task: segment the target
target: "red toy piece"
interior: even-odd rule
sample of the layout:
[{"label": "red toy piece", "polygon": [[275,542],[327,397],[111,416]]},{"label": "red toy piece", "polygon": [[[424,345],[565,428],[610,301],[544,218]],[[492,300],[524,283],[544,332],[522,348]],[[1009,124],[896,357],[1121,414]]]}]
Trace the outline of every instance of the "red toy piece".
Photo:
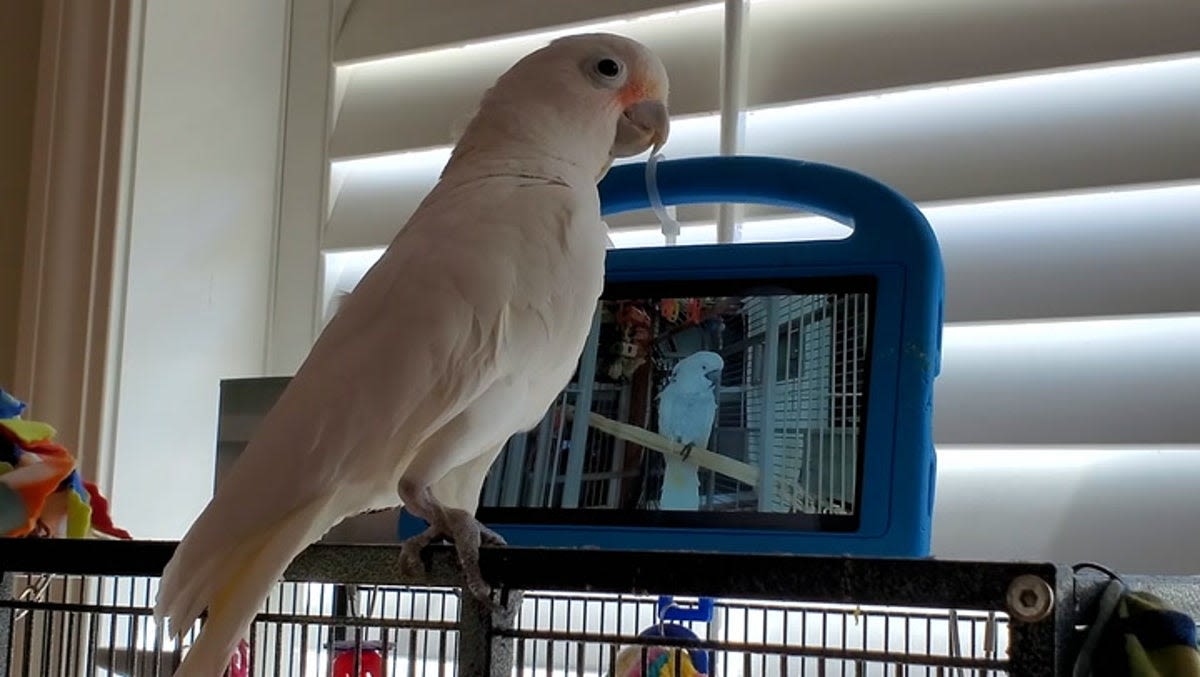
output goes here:
[{"label": "red toy piece", "polygon": [[349,641],[335,644],[335,655],[331,673],[331,677],[384,677],[385,673],[381,645],[377,642],[360,642],[359,671],[356,675],[353,671],[355,663],[355,642]]}]

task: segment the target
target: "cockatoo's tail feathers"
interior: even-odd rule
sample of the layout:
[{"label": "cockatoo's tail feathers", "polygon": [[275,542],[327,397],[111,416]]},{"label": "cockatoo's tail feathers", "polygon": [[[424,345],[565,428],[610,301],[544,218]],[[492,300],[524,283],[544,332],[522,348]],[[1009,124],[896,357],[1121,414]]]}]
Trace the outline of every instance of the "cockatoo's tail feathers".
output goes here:
[{"label": "cockatoo's tail feathers", "polygon": [[213,552],[189,553],[200,559],[190,561],[186,579],[177,575],[178,571],[169,566],[162,579],[154,615],[161,623],[166,617],[170,634],[181,640],[207,606],[208,612],[203,624],[203,631],[187,651],[187,660],[175,677],[210,677],[223,674],[240,639],[248,633],[250,624],[265,598],[296,555],[330,528],[329,519],[321,514],[328,502],[314,502],[294,511],[273,529],[258,531],[243,541],[230,553]]}]

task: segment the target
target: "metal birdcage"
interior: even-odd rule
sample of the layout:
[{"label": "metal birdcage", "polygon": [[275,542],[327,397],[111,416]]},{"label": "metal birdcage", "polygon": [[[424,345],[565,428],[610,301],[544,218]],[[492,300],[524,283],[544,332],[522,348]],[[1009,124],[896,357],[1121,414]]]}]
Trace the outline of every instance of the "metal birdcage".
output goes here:
[{"label": "metal birdcage", "polygon": [[[990,563],[507,548],[484,550],[481,565],[506,606],[496,612],[458,594],[458,573],[450,548],[431,548],[429,576],[419,582],[400,576],[396,547],[322,544],[303,552],[268,599],[252,627],[244,658],[247,674],[292,677],[360,675],[388,676],[611,675],[622,655],[640,661],[656,646],[679,652],[703,652],[709,660],[709,674],[730,677],[813,675],[1066,675],[1077,638],[1107,578],[1048,564]],[[151,616],[158,575],[175,546],[166,542],[61,541],[26,539],[5,542],[0,548],[5,570],[0,612],[0,674],[69,677],[77,675],[170,675],[184,648],[166,638]],[[711,621],[687,624],[696,639],[644,636],[659,620],[656,594],[678,595],[674,602],[685,605],[704,595],[717,599]],[[1127,582],[1185,602],[1197,599],[1197,578],[1126,578]]]}]

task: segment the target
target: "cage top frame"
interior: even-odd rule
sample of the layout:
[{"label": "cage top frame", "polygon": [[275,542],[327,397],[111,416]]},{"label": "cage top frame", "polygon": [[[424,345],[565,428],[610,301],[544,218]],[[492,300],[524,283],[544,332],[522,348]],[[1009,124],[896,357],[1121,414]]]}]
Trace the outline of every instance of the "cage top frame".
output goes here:
[{"label": "cage top frame", "polygon": [[[869,356],[870,372],[858,529],[851,532],[817,532],[771,529],[688,528],[489,523],[513,545],[657,550],[913,557],[929,555],[936,463],[932,437],[933,383],[940,369],[944,279],[940,250],[932,228],[918,208],[904,196],[875,179],[838,167],[786,158],[757,156],[722,156],[660,161],[656,169],[658,189],[663,205],[742,203],[782,206],[813,213],[853,227],[845,239],[795,242],[745,243],[619,249],[609,250],[606,267],[607,283],[689,280],[872,276],[878,281]],[[614,167],[599,185],[603,216],[649,208],[645,161]],[[409,515],[400,524],[401,538],[420,528]]]}]

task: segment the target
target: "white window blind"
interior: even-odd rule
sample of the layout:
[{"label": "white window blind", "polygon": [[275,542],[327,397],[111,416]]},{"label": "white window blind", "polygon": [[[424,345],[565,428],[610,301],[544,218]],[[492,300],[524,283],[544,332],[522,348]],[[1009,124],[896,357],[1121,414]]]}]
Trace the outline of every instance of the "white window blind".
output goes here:
[{"label": "white window blind", "polygon": [[[1140,533],[1137,547],[1052,537],[1064,524],[1042,520],[1036,510],[1080,510],[1067,496],[1040,502],[1021,498],[1053,478],[1098,472],[1107,493],[1075,501],[1116,501],[1152,520],[1156,501],[1181,501],[1200,509],[1195,492],[1149,497],[1141,483],[1162,475],[1162,449],[1200,460],[1200,285],[1200,4],[1192,0],[922,0],[880,3],[875,0],[752,1],[746,25],[748,106],[744,152],[827,162],[860,171],[894,186],[923,207],[941,241],[947,274],[946,353],[936,401],[936,435],[945,463],[934,545],[938,555],[1096,558],[1166,571],[1190,557],[1170,548],[1199,547]],[[724,5],[719,2],[613,1],[396,3],[389,0],[354,0],[331,15],[326,172],[328,190],[319,238],[321,275],[315,313],[326,316],[328,300],[351,288],[431,187],[449,152],[454,127],[468,116],[483,89],[518,58],[558,34],[609,29],[643,41],[662,56],[671,78],[672,138],[664,150],[668,158],[717,154]],[[744,240],[836,237],[845,230],[821,219],[753,206],[745,210]],[[662,243],[653,215],[639,212],[610,218],[617,247]],[[680,208],[681,244],[716,241],[713,208]],[[972,501],[982,495],[1009,508],[1005,529],[971,530]],[[1024,471],[993,472],[1008,451],[1014,459],[1040,458]],[[1142,478],[1136,459],[1154,457]],[[1037,538],[1018,540],[1031,529],[1042,529]]]}]

